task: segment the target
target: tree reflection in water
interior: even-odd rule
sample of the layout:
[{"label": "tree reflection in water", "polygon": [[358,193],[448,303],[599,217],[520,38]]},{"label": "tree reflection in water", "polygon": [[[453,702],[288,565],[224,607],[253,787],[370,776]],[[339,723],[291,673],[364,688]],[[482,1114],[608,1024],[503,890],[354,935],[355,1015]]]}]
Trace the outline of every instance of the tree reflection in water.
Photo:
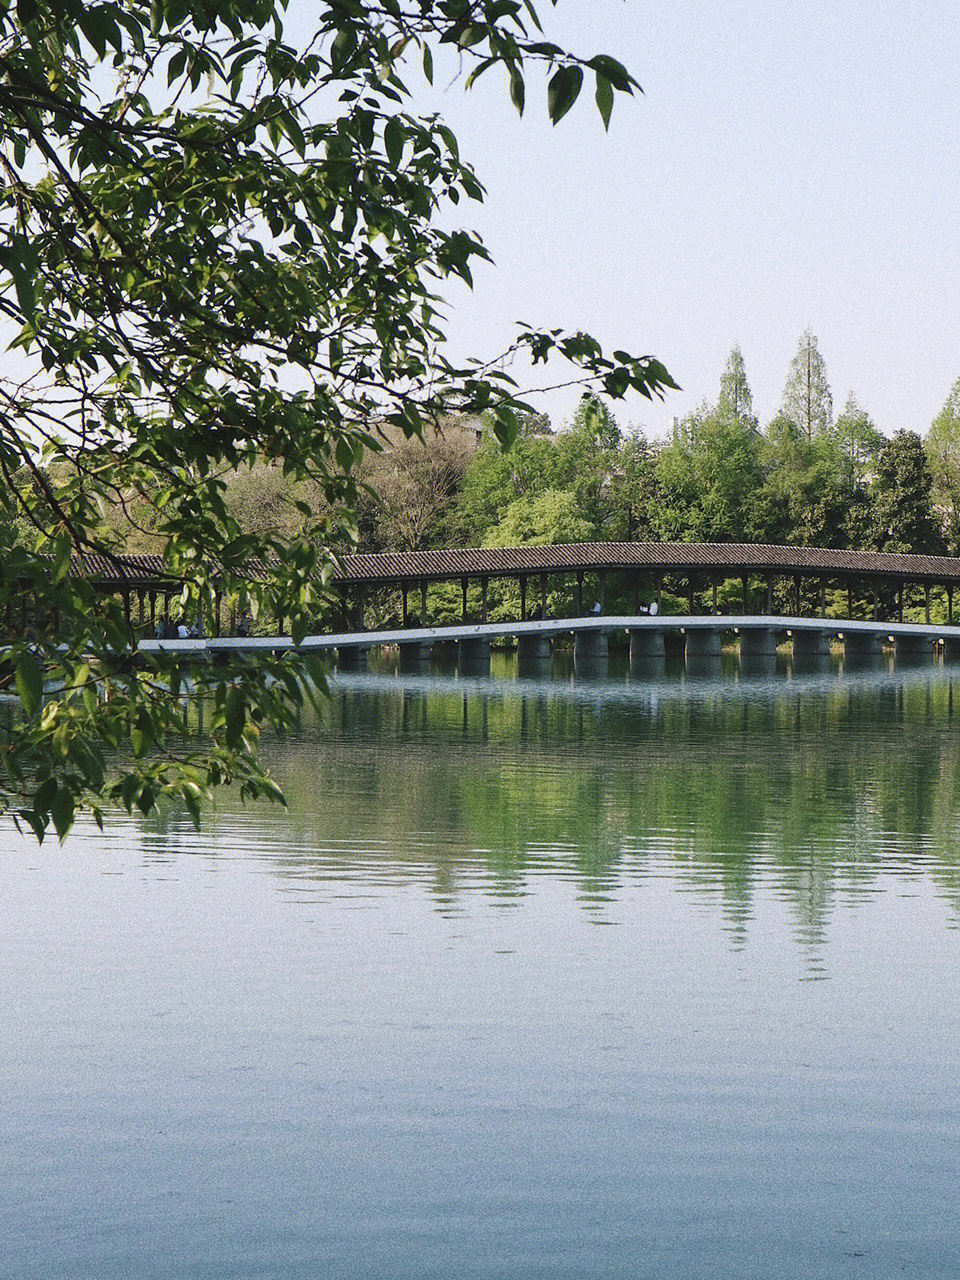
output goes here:
[{"label": "tree reflection in water", "polygon": [[953,711],[959,672],[933,666],[893,671],[881,669],[748,679],[718,669],[716,677],[565,681],[381,675],[339,676],[324,717],[303,722],[300,733],[265,744],[265,754],[289,797],[288,811],[246,811],[251,841],[259,834],[273,870],[285,877],[426,884],[442,911],[456,911],[465,891],[482,889],[505,906],[518,903],[538,875],[571,879],[586,909],[603,922],[624,885],[655,875],[720,908],[724,928],[736,947],[747,939],[756,894],[768,890],[789,905],[799,939],[814,965],[831,913],[912,876],[928,875],[955,914],[960,912],[960,749]]}]

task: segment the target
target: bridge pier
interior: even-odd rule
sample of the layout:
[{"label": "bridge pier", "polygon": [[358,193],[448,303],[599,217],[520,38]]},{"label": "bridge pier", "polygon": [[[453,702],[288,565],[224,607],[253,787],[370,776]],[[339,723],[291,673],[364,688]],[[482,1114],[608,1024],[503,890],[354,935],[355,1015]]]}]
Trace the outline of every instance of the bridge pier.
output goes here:
[{"label": "bridge pier", "polygon": [[339,670],[344,672],[366,670],[369,649],[361,646],[342,646],[337,649],[337,666]]},{"label": "bridge pier", "polygon": [[946,637],[943,640],[943,656],[946,661],[956,661],[960,660],[960,638]]},{"label": "bridge pier", "polygon": [[843,635],[844,655],[845,659],[861,659],[879,656],[882,652],[884,636],[878,632],[860,632],[847,630]]},{"label": "bridge pier", "polygon": [[792,629],[792,649],[794,659],[830,656],[830,640],[831,634],[828,630],[821,628],[815,629]]},{"label": "bridge pier", "polygon": [[741,658],[757,658],[776,657],[777,651],[777,634],[774,628],[768,627],[740,627],[739,632],[739,646]]},{"label": "bridge pier", "polygon": [[401,672],[413,672],[422,671],[428,668],[431,654],[431,644],[422,642],[400,642],[399,647],[399,667]]},{"label": "bridge pier", "polygon": [[575,663],[587,661],[594,662],[605,661],[609,655],[608,639],[605,632],[594,630],[588,631],[579,631],[575,633],[574,654]]},{"label": "bridge pier", "polygon": [[519,661],[528,662],[548,662],[551,657],[550,637],[539,632],[529,632],[517,636],[517,655]]},{"label": "bridge pier", "polygon": [[631,664],[641,661],[647,661],[665,658],[665,648],[663,630],[658,628],[643,628],[629,631],[629,659]]},{"label": "bridge pier", "polygon": [[724,631],[718,627],[685,628],[685,655],[687,660],[694,658],[718,657],[722,654]]},{"label": "bridge pier", "polygon": [[932,653],[933,639],[929,636],[896,634],[895,639],[895,651],[897,659],[909,658],[914,659],[925,657],[929,658]]}]

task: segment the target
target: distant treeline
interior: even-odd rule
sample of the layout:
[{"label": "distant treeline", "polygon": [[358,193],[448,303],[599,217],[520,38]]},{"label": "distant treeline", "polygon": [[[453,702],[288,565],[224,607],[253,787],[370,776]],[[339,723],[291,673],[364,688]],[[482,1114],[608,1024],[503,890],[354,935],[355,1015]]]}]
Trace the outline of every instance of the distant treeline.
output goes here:
[{"label": "distant treeline", "polygon": [[543,418],[527,420],[514,447],[505,453],[487,429],[473,445],[475,433],[454,424],[427,439],[426,448],[407,444],[372,460],[370,479],[382,502],[371,502],[361,510],[360,533],[363,549],[645,539],[679,541],[780,543],[895,551],[960,553],[960,380],[924,438],[906,429],[885,437],[852,394],[837,418],[816,338],[807,331],[793,360],[780,411],[762,428],[757,421],[740,349],[732,349],[716,398],[675,423],[671,438],[660,443],[621,430],[607,406],[585,397],[568,428],[554,432]]},{"label": "distant treeline", "polygon": [[[812,332],[804,333],[789,373],[780,410],[766,426],[758,423],[740,349],[734,346],[721,379],[718,398],[676,422],[669,440],[656,442],[622,430],[606,404],[585,396],[569,426],[555,431],[542,416],[526,419],[514,447],[505,452],[483,421],[446,420],[420,440],[384,439],[382,451],[369,453],[362,465],[363,488],[356,516],[361,551],[443,546],[539,544],[593,540],[646,540],[777,543],[877,550],[960,554],[960,379],[924,438],[909,429],[885,436],[852,394],[836,418],[823,360]],[[227,500],[243,529],[294,538],[306,511],[322,506],[320,493],[286,478],[279,464],[262,463],[227,477]],[[106,515],[120,543],[128,550],[160,549],[128,505]],[[338,512],[329,511],[330,539],[345,548],[352,539]]]}]

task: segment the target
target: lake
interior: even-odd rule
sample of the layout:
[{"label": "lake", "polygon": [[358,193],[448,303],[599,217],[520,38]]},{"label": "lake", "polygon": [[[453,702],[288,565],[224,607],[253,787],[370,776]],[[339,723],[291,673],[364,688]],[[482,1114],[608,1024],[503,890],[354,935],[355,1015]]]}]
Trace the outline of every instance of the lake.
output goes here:
[{"label": "lake", "polygon": [[0,840],[0,1276],[14,1280],[428,1280],[593,1280],[958,1277],[960,1269],[960,670],[931,664],[748,674],[728,663],[694,676],[676,671],[575,679],[565,669],[524,680],[501,658],[489,678],[384,672],[335,678],[326,714],[264,748],[290,808],[241,808],[227,792],[199,834],[181,813],[79,828],[62,849],[3,830]]}]

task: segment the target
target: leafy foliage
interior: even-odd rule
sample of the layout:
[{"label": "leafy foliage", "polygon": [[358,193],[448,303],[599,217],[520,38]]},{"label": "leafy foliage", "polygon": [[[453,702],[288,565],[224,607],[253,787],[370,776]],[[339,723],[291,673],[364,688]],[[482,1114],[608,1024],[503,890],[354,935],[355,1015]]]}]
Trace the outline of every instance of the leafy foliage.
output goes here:
[{"label": "leafy foliage", "polygon": [[[83,804],[100,817],[109,801],[148,812],[165,794],[178,796],[195,816],[214,786],[236,781],[245,795],[280,795],[255,758],[260,726],[286,723],[306,694],[301,663],[212,671],[167,661],[132,662],[135,638],[119,600],[102,602],[69,569],[75,552],[116,553],[105,511],[118,508],[161,547],[187,617],[209,616],[218,590],[236,607],[287,622],[296,640],[326,599],[331,547],[355,537],[362,462],[381,428],[411,438],[450,412],[487,415],[497,440],[510,443],[526,406],[499,362],[455,365],[445,355],[439,288],[449,278],[471,283],[473,264],[488,257],[476,234],[450,226],[449,208],[484,192],[444,121],[417,111],[410,77],[434,75],[434,59],[447,49],[471,68],[467,84],[497,66],[522,111],[530,73],[544,71],[549,116],[559,122],[590,76],[605,125],[615,97],[639,86],[610,55],[577,58],[546,39],[530,0],[320,0],[305,41],[286,36],[282,0],[101,0],[0,0],[0,311],[22,362],[22,381],[0,383],[0,516],[29,526],[29,537],[5,542],[0,561],[0,608],[16,614],[28,600],[32,635],[15,630],[5,658],[20,693],[23,721],[0,745],[0,797],[42,836],[51,822],[62,836]],[[558,355],[574,365],[571,377],[616,398],[632,389],[650,397],[675,384],[657,360],[620,351],[608,357],[588,334],[523,328],[513,350],[536,364]],[[228,502],[231,475],[267,463],[296,485],[312,485],[323,502],[294,498],[301,519],[295,538],[276,526],[243,527]],[[186,680],[215,707],[201,741],[176,696]],[[36,671],[65,685],[63,697],[42,703]]]},{"label": "leafy foliage", "polygon": [[580,515],[575,496],[569,491],[549,489],[540,494],[518,498],[509,505],[502,519],[484,538],[484,545],[494,547],[567,544],[589,540],[593,531],[590,523]]},{"label": "leafy foliage", "polygon": [[931,501],[932,479],[921,439],[915,432],[899,431],[882,448],[878,461],[874,515],[876,548],[882,551],[916,551],[938,553],[944,550],[942,536],[933,518]]}]

